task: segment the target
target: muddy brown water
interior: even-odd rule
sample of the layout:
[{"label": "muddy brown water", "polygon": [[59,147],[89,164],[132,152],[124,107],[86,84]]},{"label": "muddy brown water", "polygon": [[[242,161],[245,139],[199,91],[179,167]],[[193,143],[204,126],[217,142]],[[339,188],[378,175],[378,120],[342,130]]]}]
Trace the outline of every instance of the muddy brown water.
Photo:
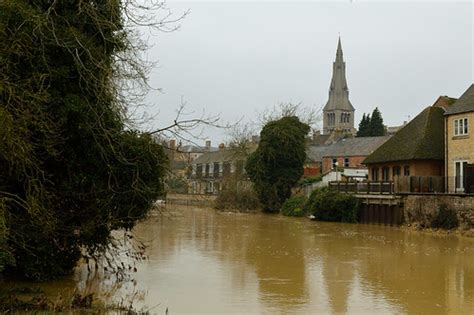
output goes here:
[{"label": "muddy brown water", "polygon": [[131,274],[131,280],[117,284],[113,276],[101,272],[87,280],[87,270],[83,265],[72,277],[39,286],[51,297],[67,294],[78,288],[94,293],[105,301],[133,300],[135,307],[147,309],[152,313],[163,314],[168,307],[169,314],[191,313],[246,314],[257,313],[282,314],[474,314],[474,239],[455,236],[435,235],[385,226],[313,222],[306,219],[257,214],[218,213],[211,209],[188,207],[169,209],[165,215],[155,215],[135,228],[134,234],[146,243],[149,259],[137,265],[137,272]]}]

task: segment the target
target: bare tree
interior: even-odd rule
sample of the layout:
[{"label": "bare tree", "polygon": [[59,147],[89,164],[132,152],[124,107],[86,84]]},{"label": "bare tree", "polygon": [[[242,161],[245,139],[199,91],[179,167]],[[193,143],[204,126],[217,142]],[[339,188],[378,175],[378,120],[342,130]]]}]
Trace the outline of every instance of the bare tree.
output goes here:
[{"label": "bare tree", "polygon": [[314,130],[316,130],[320,121],[322,120],[322,108],[304,106],[301,102],[299,103],[280,103],[270,108],[266,109],[258,115],[259,122],[262,126],[271,121],[277,120],[283,117],[295,116],[299,118],[299,120],[305,123],[310,126]]}]

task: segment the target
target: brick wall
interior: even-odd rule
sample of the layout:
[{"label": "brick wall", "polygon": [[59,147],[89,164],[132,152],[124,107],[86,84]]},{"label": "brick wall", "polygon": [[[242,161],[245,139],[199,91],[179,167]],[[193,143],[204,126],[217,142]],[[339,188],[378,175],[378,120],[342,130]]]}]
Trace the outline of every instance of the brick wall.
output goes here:
[{"label": "brick wall", "polygon": [[324,157],[323,159],[322,168],[322,172],[324,173],[334,168],[332,167],[333,159],[337,159],[339,168],[340,167],[344,167],[344,159],[347,158],[349,159],[349,167],[352,168],[358,168],[365,167],[362,163],[366,156],[356,156],[342,157],[338,156],[340,157]]}]

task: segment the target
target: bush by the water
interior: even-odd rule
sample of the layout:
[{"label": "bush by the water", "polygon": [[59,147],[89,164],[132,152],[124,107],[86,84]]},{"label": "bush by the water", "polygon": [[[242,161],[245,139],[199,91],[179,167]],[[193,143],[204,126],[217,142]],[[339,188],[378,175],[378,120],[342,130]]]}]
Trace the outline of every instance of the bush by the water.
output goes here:
[{"label": "bush by the water", "polygon": [[292,216],[299,217],[304,216],[305,212],[304,213],[303,208],[306,202],[306,198],[303,196],[293,196],[286,200],[281,209],[281,213],[286,216]]},{"label": "bush by the water", "polygon": [[325,188],[314,190],[305,205],[303,210],[305,213],[309,213],[315,216],[316,220],[324,221],[343,222],[356,222],[358,209],[358,201],[354,196]]},{"label": "bush by the water", "polygon": [[258,197],[252,186],[245,182],[237,181],[231,181],[226,184],[218,196],[215,202],[215,208],[219,210],[251,210],[260,209],[261,207]]},{"label": "bush by the water", "polygon": [[432,227],[435,228],[447,229],[451,229],[455,228],[459,226],[459,223],[455,210],[452,209],[447,207],[447,205],[440,205],[438,213],[432,222]]},{"label": "bush by the water", "polygon": [[301,179],[300,178],[299,184],[305,186],[303,185],[307,185],[315,183],[322,181],[322,176],[320,175],[316,175],[318,176],[313,176],[305,177]]}]

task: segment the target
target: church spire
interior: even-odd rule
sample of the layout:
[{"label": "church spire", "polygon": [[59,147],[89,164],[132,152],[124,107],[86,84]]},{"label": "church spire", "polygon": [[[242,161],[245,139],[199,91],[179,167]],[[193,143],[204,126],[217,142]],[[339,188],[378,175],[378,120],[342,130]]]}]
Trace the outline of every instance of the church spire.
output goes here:
[{"label": "church spire", "polygon": [[343,55],[341,41],[340,36],[339,35],[337,50],[336,55],[336,62],[343,62]]},{"label": "church spire", "polygon": [[354,120],[354,108],[349,100],[349,92],[346,79],[345,70],[345,63],[343,57],[342,44],[339,36],[338,41],[335,61],[333,63],[333,72],[329,90],[329,98],[323,110],[324,116],[323,122],[324,128],[324,132],[326,134],[338,129],[345,130],[353,130]]},{"label": "church spire", "polygon": [[343,59],[343,54],[341,40],[339,36],[336,55],[336,59],[333,65],[333,74],[330,86],[329,93],[329,98],[327,103],[325,107],[324,106],[324,111],[332,110],[355,111],[351,103],[350,103],[348,95],[349,95],[346,78],[345,71],[345,63]]}]

